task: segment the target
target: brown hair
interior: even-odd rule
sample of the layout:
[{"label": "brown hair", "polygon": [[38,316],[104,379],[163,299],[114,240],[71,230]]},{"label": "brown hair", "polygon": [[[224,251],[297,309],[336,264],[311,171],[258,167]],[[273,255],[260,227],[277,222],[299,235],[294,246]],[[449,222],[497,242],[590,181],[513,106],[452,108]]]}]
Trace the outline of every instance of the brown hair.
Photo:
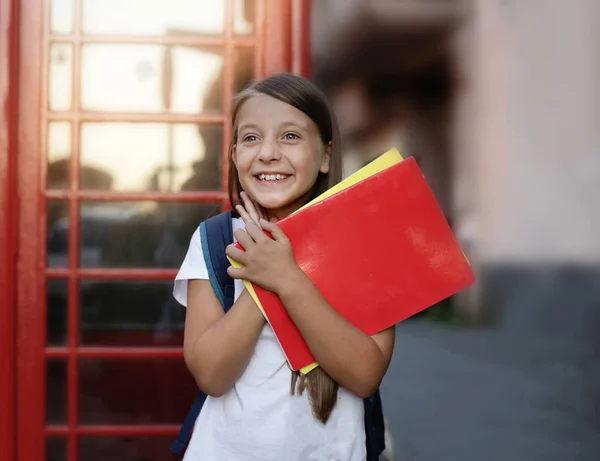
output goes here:
[{"label": "brown hair", "polygon": [[[229,173],[228,189],[229,199],[233,208],[239,199],[239,193],[243,191],[233,159],[233,147],[237,144],[238,114],[241,107],[248,99],[258,94],[264,94],[290,105],[306,114],[317,125],[323,145],[330,145],[330,164],[328,173],[319,173],[309,200],[316,197],[336,184],[342,179],[341,144],[337,121],[326,97],[315,84],[294,74],[281,73],[253,83],[234,97],[232,121],[232,135],[228,153]],[[339,385],[319,367],[302,376],[298,371],[292,372],[291,383],[291,394],[301,394],[308,389],[313,415],[323,423],[327,421],[336,403]]]}]

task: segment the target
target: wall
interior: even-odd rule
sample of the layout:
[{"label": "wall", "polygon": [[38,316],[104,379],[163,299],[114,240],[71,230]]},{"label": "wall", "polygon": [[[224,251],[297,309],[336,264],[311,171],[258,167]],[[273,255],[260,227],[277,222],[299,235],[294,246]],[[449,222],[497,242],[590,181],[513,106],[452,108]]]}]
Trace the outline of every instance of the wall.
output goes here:
[{"label": "wall", "polygon": [[[504,24],[509,54],[504,83],[497,82],[498,93],[506,95],[506,101],[495,106],[497,114],[488,116],[487,123],[492,124],[500,120],[501,127],[488,127],[488,131],[495,131],[497,135],[489,138],[490,143],[496,142],[506,126],[507,139],[499,142],[507,149],[502,152],[490,144],[480,152],[482,159],[479,164],[480,180],[479,214],[482,226],[478,244],[482,259],[489,261],[509,261],[541,263],[600,263],[600,247],[597,236],[600,229],[600,198],[597,193],[600,182],[600,85],[598,15],[599,4],[594,0],[552,0],[544,2],[544,9],[535,1],[496,2],[481,0],[479,5],[485,22],[493,15]],[[488,52],[488,68],[495,57],[491,48]],[[503,156],[502,162],[492,156]]]},{"label": "wall", "polygon": [[[453,159],[455,175],[454,210],[457,232],[467,240],[474,240],[473,252],[482,264],[512,262],[521,264],[572,263],[590,264],[600,261],[600,245],[595,237],[600,227],[600,202],[595,196],[600,182],[600,99],[599,95],[600,67],[600,5],[594,0],[551,0],[544,2],[544,9],[534,0],[473,0],[470,12],[457,34],[457,63],[463,72],[465,87],[460,96],[454,124]],[[329,39],[342,24],[358,11],[361,1],[314,0],[312,15],[312,46],[314,56],[327,55]]]}]

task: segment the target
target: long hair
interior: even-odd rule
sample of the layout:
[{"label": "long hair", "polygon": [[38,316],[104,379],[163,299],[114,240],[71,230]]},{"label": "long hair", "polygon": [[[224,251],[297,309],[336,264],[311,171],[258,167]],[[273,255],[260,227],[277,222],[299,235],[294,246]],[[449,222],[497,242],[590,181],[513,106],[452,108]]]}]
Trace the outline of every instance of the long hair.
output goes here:
[{"label": "long hair", "polygon": [[[342,180],[341,144],[337,121],[326,97],[314,83],[293,74],[281,73],[253,83],[234,97],[232,121],[232,135],[228,153],[229,174],[228,189],[229,199],[233,209],[239,201],[239,194],[243,191],[233,159],[233,149],[238,141],[238,116],[241,106],[249,99],[258,94],[264,94],[290,105],[306,114],[317,126],[323,145],[330,145],[329,173],[319,173],[312,191],[310,201]],[[292,372],[290,393],[301,395],[307,390],[314,417],[324,423],[327,421],[336,403],[339,385],[319,367],[302,376],[298,371]]]}]

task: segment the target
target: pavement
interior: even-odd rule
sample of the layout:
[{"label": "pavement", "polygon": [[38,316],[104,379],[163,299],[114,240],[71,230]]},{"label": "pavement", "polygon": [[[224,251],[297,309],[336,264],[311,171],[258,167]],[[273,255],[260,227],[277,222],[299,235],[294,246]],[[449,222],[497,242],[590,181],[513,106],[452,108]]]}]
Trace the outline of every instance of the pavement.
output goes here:
[{"label": "pavement", "polygon": [[556,335],[546,329],[511,328],[510,321],[500,327],[479,329],[450,327],[420,318],[403,322],[397,326],[397,338],[393,361],[381,387],[385,414],[389,421],[394,443],[395,461],[600,461],[600,385],[599,360],[597,344],[584,335]]}]

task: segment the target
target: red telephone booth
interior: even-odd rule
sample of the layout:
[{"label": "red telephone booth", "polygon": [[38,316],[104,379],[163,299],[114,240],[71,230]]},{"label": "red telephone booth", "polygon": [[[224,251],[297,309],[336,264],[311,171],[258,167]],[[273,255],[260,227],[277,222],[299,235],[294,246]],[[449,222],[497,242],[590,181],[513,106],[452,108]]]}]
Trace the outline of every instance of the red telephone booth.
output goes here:
[{"label": "red telephone booth", "polygon": [[169,460],[168,447],[197,391],[183,364],[181,351],[184,311],[171,297],[172,282],[194,229],[206,215],[227,206],[226,187],[231,96],[251,79],[281,71],[308,72],[308,0],[0,0],[0,145],[3,153],[0,159],[0,303],[0,459],[26,461]]}]

